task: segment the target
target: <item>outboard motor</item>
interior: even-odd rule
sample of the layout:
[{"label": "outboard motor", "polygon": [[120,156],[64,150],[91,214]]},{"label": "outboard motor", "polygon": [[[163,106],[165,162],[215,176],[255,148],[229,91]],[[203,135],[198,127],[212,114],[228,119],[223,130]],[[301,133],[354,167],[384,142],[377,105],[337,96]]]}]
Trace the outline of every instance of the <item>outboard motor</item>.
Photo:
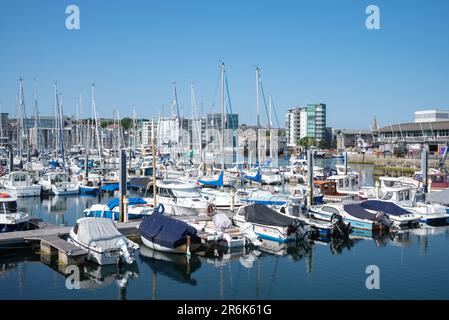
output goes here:
[{"label": "outboard motor", "polygon": [[125,239],[121,238],[117,243],[117,245],[119,248],[120,252],[120,256],[123,258],[126,263],[131,264],[134,262],[134,259],[128,249],[127,243],[126,243]]},{"label": "outboard motor", "polygon": [[256,234],[253,229],[253,225],[250,223],[244,223],[240,228],[240,230],[243,236],[248,240],[255,246],[260,246],[261,244],[261,242]]},{"label": "outboard motor", "polygon": [[313,234],[310,226],[302,224],[298,219],[294,219],[296,220],[293,220],[293,226],[295,230],[296,235],[298,240],[303,240],[307,238],[308,236],[309,238],[314,235]]},{"label": "outboard motor", "polygon": [[342,216],[338,214],[334,214],[331,218],[332,230],[332,234],[337,235],[345,235],[349,234],[352,230],[350,223],[346,225],[343,220]]},{"label": "outboard motor", "polygon": [[380,211],[376,213],[376,220],[379,224],[380,223],[385,226],[389,229],[393,229],[393,223],[384,212]]}]

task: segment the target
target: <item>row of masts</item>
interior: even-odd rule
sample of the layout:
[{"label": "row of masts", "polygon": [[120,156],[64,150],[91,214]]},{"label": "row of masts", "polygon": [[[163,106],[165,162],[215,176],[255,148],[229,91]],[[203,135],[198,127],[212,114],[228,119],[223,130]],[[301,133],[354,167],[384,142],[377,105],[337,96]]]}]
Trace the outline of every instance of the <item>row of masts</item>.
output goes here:
[{"label": "row of masts", "polygon": [[[56,81],[54,85],[54,119],[53,128],[47,129],[52,133],[45,138],[39,132],[41,120],[39,112],[35,78],[33,82],[34,134],[28,136],[28,129],[24,122],[26,118],[23,79],[19,80],[19,91],[17,97],[17,131],[16,144],[18,157],[22,157],[24,151],[32,147],[33,154],[42,154],[50,149],[54,152],[54,156],[61,157],[65,162],[66,144],[97,157],[103,167],[105,157],[104,138],[97,111],[95,96],[95,84],[92,82],[91,93],[91,118],[85,119],[83,109],[83,95],[81,91],[75,102],[75,119],[69,143],[65,134],[65,121],[62,95],[59,90]],[[171,146],[172,160],[175,154],[181,155],[186,150],[198,152],[201,162],[205,162],[205,151],[203,147],[202,128],[198,113],[194,85],[190,85],[190,99],[192,123],[191,129],[192,139],[189,146],[185,145],[184,137],[185,123],[180,111],[176,86],[174,81],[172,87],[173,96],[172,115],[176,120],[176,139]],[[134,149],[145,146],[139,136],[137,113],[133,105],[132,124],[128,140],[125,144],[124,133],[121,123],[119,111],[114,108],[113,115],[113,129],[111,149],[117,151],[108,154],[117,156],[120,149],[126,147]],[[222,170],[226,168],[225,151],[225,132],[228,127],[228,122],[233,120],[226,116],[231,107],[224,62],[220,66],[221,98],[221,131],[219,139],[220,160]],[[260,105],[261,99],[265,105],[268,121],[268,129],[272,128],[273,124],[272,117],[273,104],[271,94],[269,98],[269,112],[264,96],[259,67],[256,67],[256,100],[257,128],[261,128],[260,113]],[[261,153],[262,148],[258,148],[256,155],[256,161],[262,158]],[[152,138],[160,135],[159,117],[157,134],[152,134]],[[3,127],[0,122],[0,134],[3,135]],[[211,126],[206,122],[206,138],[207,131]],[[154,117],[151,124],[154,128]],[[270,146],[272,142],[270,133]],[[234,139],[233,140],[233,148],[235,148]],[[158,144],[162,143],[158,138]],[[270,147],[270,157],[272,156]],[[44,140],[46,140],[44,149]]]}]

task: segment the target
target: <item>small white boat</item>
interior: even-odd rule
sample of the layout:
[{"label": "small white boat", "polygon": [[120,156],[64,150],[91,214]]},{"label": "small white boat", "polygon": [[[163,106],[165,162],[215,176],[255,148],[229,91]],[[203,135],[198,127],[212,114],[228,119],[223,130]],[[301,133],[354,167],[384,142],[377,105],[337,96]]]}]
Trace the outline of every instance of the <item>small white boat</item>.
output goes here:
[{"label": "small white boat", "polygon": [[[205,199],[202,196],[194,184],[185,182],[180,180],[168,179],[167,180],[157,181],[156,188],[157,186],[157,203],[163,205],[165,209],[165,212],[171,215],[206,215],[207,211],[211,204]],[[145,198],[147,203],[153,203],[153,198]],[[150,193],[154,194],[152,185],[150,187]]]},{"label": "small white boat", "polygon": [[25,197],[40,196],[42,187],[38,184],[34,184],[31,178],[27,172],[23,171],[16,171],[10,173],[3,178],[3,186],[6,191],[11,193],[18,197]]},{"label": "small white boat", "polygon": [[24,230],[28,229],[29,219],[29,215],[25,213],[18,210],[17,205],[17,198],[12,195],[8,193],[2,192],[0,195],[0,232],[6,232],[20,230]]},{"label": "small white boat", "polygon": [[130,264],[134,262],[133,254],[139,247],[139,245],[128,239],[119,232],[115,226],[113,221],[109,219],[93,218],[79,218],[75,225],[70,231],[70,237],[68,241],[81,248],[87,252],[87,259],[101,265],[105,265],[116,264],[123,261]]},{"label": "small white boat", "polygon": [[261,238],[264,239],[279,242],[287,242],[306,239],[309,235],[310,228],[297,219],[293,219],[266,206],[254,203],[254,204],[244,206],[239,209],[237,213],[232,219],[235,225],[242,227],[247,223],[251,224],[254,232]]},{"label": "small white boat", "polygon": [[79,185],[75,182],[71,182],[69,175],[65,172],[59,172],[50,172],[45,174],[40,182],[40,184],[44,190],[49,192],[55,195],[71,195],[79,193]]}]

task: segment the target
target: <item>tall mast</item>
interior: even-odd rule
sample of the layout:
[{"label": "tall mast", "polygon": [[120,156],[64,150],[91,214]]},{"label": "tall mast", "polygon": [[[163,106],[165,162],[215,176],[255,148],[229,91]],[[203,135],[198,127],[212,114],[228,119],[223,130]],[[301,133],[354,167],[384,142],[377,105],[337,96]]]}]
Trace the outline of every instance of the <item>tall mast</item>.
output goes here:
[{"label": "tall mast", "polygon": [[259,91],[260,87],[260,70],[257,66],[256,69],[256,101],[257,119],[257,126],[259,129],[260,125],[260,106],[259,99],[260,95]]},{"label": "tall mast", "polygon": [[35,135],[33,140],[34,148],[35,151],[38,150],[39,142],[39,135],[37,129],[38,131],[39,122],[38,105],[37,100],[36,83],[36,79],[33,79],[33,89],[34,109],[34,128]]},{"label": "tall mast", "polygon": [[178,152],[182,154],[182,141],[183,131],[183,127],[180,115],[177,94],[176,86],[176,82],[173,82],[172,86],[173,90],[173,112],[175,116],[178,120],[179,132],[177,144],[178,148]]},{"label": "tall mast", "polygon": [[19,154],[22,158],[22,154],[24,145],[24,138],[26,142],[26,135],[24,126],[25,108],[24,94],[23,85],[23,80],[24,79],[20,78],[19,85],[19,96],[18,100],[19,112],[19,150],[20,148]]},{"label": "tall mast", "polygon": [[95,129],[97,144],[98,152],[100,160],[100,164],[102,168],[103,167],[102,158],[102,153],[100,137],[99,138],[98,122],[96,110],[95,91],[94,89],[96,84],[92,83],[92,109],[93,121],[95,121]]},{"label": "tall mast", "polygon": [[225,125],[225,82],[224,78],[225,72],[225,66],[223,62],[221,65],[221,101],[221,125],[222,129],[221,136],[221,168],[223,172],[225,168],[224,157],[224,145]]},{"label": "tall mast", "polygon": [[58,102],[57,83],[55,80],[54,87],[55,106],[54,113],[54,129],[56,134],[55,135],[55,156],[57,157],[58,150],[59,146],[59,134],[58,130],[59,126],[58,107]]}]

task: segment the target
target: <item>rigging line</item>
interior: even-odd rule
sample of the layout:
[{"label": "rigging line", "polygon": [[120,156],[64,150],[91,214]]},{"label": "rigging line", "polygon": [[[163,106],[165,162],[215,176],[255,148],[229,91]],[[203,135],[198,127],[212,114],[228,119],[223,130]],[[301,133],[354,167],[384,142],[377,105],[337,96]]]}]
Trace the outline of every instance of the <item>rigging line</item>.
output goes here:
[{"label": "rigging line", "polygon": [[265,108],[267,120],[268,124],[270,122],[269,117],[268,107],[267,105],[265,96],[263,88],[262,82],[260,79],[259,84],[260,88],[263,101]]},{"label": "rigging line", "polygon": [[218,80],[217,80],[215,89],[211,104],[211,112],[213,113],[214,108],[215,104],[215,100],[217,96],[218,92],[219,84],[220,86],[221,72],[221,68],[220,71],[218,74]]},{"label": "rigging line", "polygon": [[274,105],[273,98],[272,100],[272,108],[274,112],[275,117],[277,125],[277,128],[280,128],[280,126],[277,114],[276,109]]}]

